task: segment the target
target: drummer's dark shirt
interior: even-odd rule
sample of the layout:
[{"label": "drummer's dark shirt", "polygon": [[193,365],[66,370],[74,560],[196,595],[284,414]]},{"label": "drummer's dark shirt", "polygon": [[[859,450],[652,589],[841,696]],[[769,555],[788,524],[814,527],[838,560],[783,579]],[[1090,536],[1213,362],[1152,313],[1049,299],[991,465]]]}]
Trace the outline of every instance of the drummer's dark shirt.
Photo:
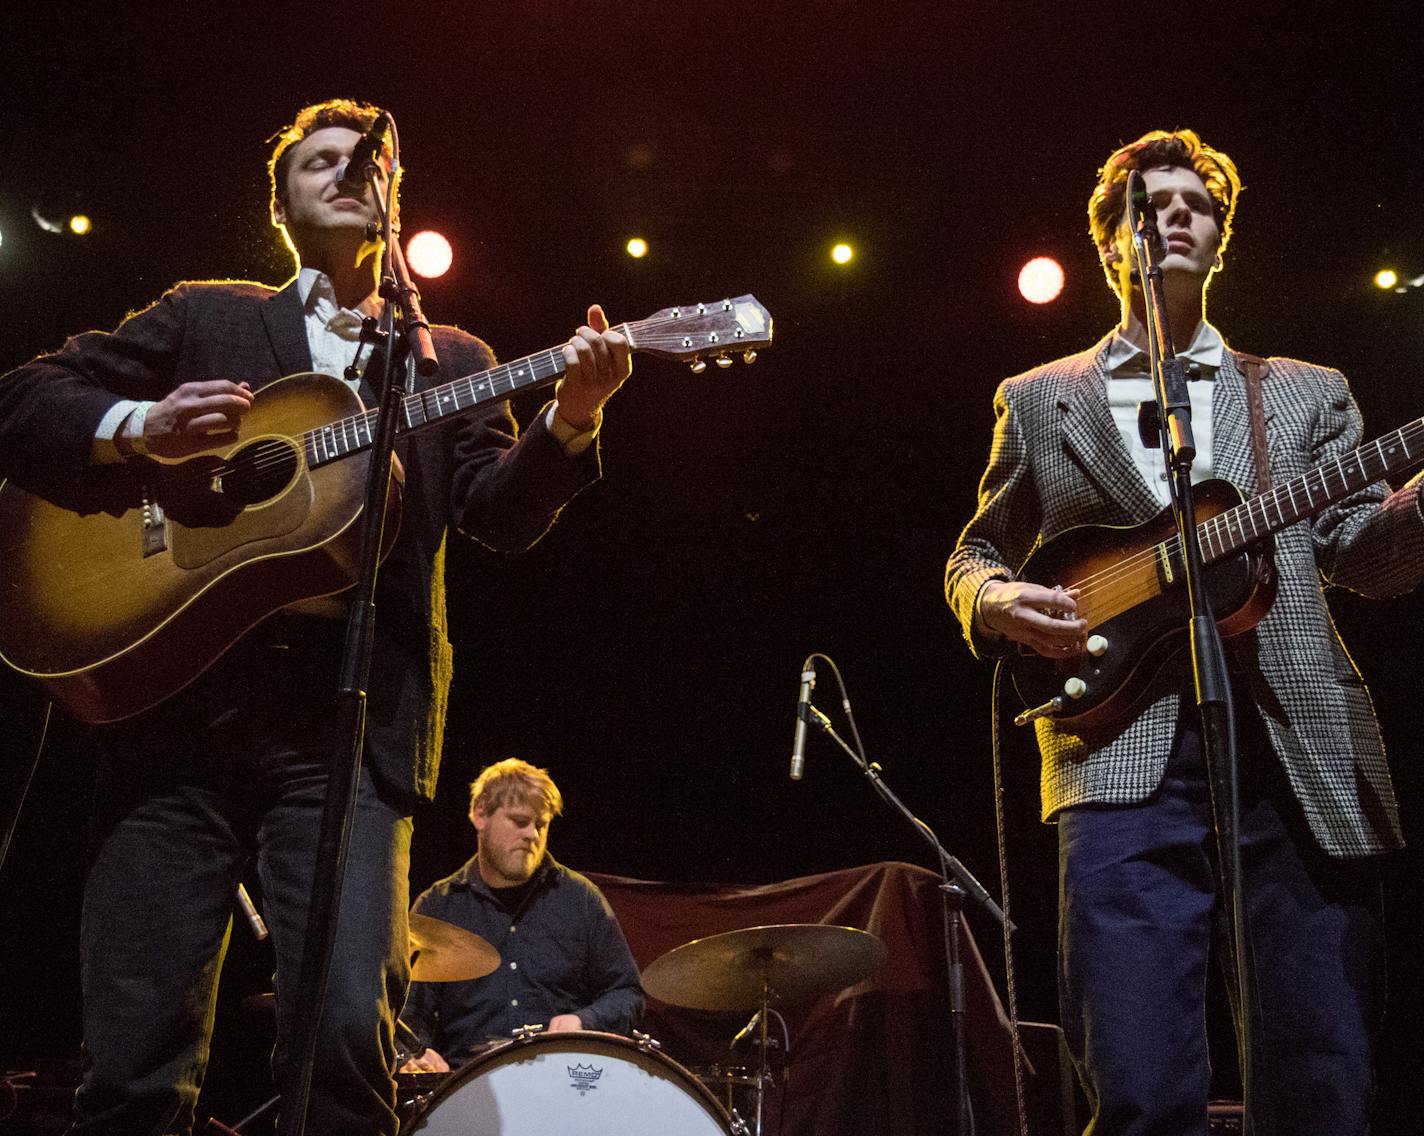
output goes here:
[{"label": "drummer's dark shirt", "polygon": [[493,890],[480,875],[476,857],[420,895],[412,910],[451,923],[480,935],[500,953],[500,968],[483,978],[453,983],[413,982],[401,1020],[427,1045],[438,1051],[453,1068],[493,1041],[506,1039],[525,1024],[546,1025],[555,1014],[577,1013],[585,1029],[628,1033],[645,1003],[638,970],[614,914],[599,889],[585,877],[560,865],[548,853],[528,884]]}]

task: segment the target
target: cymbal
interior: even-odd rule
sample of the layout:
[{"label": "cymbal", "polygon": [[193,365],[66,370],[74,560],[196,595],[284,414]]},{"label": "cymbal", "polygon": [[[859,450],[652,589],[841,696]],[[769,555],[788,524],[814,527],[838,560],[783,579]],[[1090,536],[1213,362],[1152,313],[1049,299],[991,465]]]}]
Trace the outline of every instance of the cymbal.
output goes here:
[{"label": "cymbal", "polygon": [[820,995],[850,986],[877,970],[885,960],[887,949],[878,937],[858,929],[824,924],[789,924],[746,928],[694,940],[663,954],[641,973],[645,990],[654,997],[671,1004],[699,1010],[748,1010],[761,1005],[764,981],[772,1001],[788,1004],[809,1001]]},{"label": "cymbal", "polygon": [[411,913],[409,917],[410,949],[413,956],[411,981],[436,982],[460,981],[482,977],[498,968],[500,961],[499,953],[483,938],[452,923],[419,913]]}]

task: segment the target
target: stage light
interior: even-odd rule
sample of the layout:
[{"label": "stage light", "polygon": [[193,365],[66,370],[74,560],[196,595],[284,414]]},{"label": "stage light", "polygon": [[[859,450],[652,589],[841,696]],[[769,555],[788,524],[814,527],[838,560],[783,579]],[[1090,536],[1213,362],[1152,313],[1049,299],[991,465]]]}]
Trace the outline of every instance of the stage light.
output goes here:
[{"label": "stage light", "polygon": [[633,237],[627,241],[626,248],[627,254],[634,259],[640,259],[646,256],[649,251],[649,246],[647,241],[640,237]]},{"label": "stage light", "polygon": [[424,278],[434,278],[443,275],[451,266],[453,259],[453,251],[447,239],[439,233],[432,230],[423,230],[413,235],[406,244],[406,256],[411,272]]},{"label": "stage light", "polygon": [[1398,273],[1392,269],[1381,269],[1374,277],[1374,282],[1377,287],[1383,290],[1389,290],[1395,288],[1399,281]]},{"label": "stage light", "polygon": [[46,232],[58,234],[63,232],[65,226],[62,222],[54,220],[40,209],[38,204],[31,207],[31,216],[40,229]]},{"label": "stage light", "polygon": [[74,215],[69,218],[68,225],[70,231],[76,235],[83,236],[89,234],[92,230],[92,223],[90,218],[83,213]]},{"label": "stage light", "polygon": [[831,250],[830,254],[831,258],[836,264],[843,265],[847,264],[854,258],[855,252],[852,246],[846,243],[837,243]]},{"label": "stage light", "polygon": [[1062,292],[1065,281],[1064,269],[1051,257],[1036,257],[1027,262],[1021,270],[1018,279],[1018,287],[1022,296],[1032,304],[1046,304],[1056,299]]}]

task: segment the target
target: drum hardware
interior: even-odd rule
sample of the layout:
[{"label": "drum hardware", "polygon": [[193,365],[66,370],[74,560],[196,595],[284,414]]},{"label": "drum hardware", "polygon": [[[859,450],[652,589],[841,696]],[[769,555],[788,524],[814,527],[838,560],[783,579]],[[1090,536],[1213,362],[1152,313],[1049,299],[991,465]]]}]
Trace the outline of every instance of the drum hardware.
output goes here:
[{"label": "drum hardware", "polygon": [[643,1051],[659,1050],[663,1049],[661,1043],[648,1034],[637,1030],[633,1030],[632,1035],[638,1046]]},{"label": "drum hardware", "polygon": [[420,1070],[410,1071],[399,1071],[395,1074],[396,1092],[396,1112],[402,1127],[422,1111],[451,1073]]},{"label": "drum hardware", "polygon": [[511,1032],[512,1040],[517,1043],[527,1042],[545,1030],[544,1024],[523,1024]]},{"label": "drum hardware", "polygon": [[756,1008],[758,1012],[737,1040],[758,1028],[759,1054],[755,1096],[754,1134],[762,1136],[769,1047],[768,1026],[772,1003],[794,1004],[855,985],[883,965],[888,950],[879,938],[862,930],[823,924],[789,924],[746,928],[690,941],[662,955],[642,972],[646,992],[667,1003],[693,1009],[739,1011]]}]

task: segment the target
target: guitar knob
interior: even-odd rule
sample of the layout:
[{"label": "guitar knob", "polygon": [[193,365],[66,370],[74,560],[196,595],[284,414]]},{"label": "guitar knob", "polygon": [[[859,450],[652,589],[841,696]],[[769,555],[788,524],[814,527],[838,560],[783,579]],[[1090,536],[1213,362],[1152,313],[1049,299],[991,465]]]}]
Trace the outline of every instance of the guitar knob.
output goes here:
[{"label": "guitar knob", "polygon": [[1074,675],[1064,682],[1063,692],[1072,699],[1079,699],[1087,692],[1087,685],[1084,680]]},{"label": "guitar knob", "polygon": [[745,364],[749,364],[754,363],[757,358],[757,352],[753,349],[749,349],[744,352],[742,358]]},{"label": "guitar knob", "polygon": [[1108,646],[1108,642],[1106,638],[1097,634],[1088,637],[1085,646],[1086,651],[1094,657],[1098,657],[1104,654],[1107,650]]},{"label": "guitar knob", "polygon": [[733,360],[725,354],[716,356],[715,361],[718,367],[724,369],[731,367],[733,364]]},{"label": "guitar knob", "polygon": [[695,374],[701,374],[706,370],[707,364],[705,360],[699,358],[693,361],[690,366],[691,371]]}]

